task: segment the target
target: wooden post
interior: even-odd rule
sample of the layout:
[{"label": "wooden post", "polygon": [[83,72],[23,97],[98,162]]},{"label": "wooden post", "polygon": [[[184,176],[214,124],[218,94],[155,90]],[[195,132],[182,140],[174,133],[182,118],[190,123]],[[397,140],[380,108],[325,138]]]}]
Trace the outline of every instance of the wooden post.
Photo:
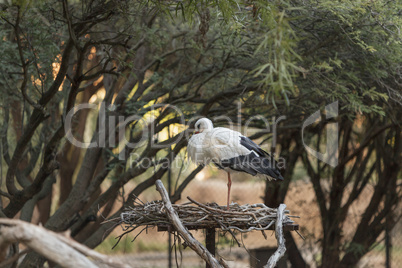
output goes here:
[{"label": "wooden post", "polygon": [[392,247],[390,234],[389,232],[388,217],[386,218],[385,233],[385,248],[386,252],[385,265],[386,268],[390,268],[391,266],[391,251]]},{"label": "wooden post", "polygon": [[[214,257],[215,255],[215,239],[216,241],[215,234],[215,228],[206,228],[206,248]],[[211,267],[207,262],[206,264],[206,268],[211,268]]]}]

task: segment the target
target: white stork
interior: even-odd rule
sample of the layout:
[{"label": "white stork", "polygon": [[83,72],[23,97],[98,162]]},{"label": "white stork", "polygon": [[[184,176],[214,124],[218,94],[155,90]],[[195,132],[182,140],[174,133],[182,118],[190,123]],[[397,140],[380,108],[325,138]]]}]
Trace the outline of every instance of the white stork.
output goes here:
[{"label": "white stork", "polygon": [[218,127],[214,129],[212,121],[206,118],[201,118],[196,122],[194,135],[189,140],[187,149],[190,159],[196,163],[206,165],[211,162],[216,165],[219,169],[224,169],[228,174],[228,184],[227,209],[229,209],[229,204],[231,185],[230,171],[245,172],[254,176],[261,176],[269,180],[284,180],[276,166],[276,163],[272,156],[263,150],[254,142],[240,133],[227,128]]}]

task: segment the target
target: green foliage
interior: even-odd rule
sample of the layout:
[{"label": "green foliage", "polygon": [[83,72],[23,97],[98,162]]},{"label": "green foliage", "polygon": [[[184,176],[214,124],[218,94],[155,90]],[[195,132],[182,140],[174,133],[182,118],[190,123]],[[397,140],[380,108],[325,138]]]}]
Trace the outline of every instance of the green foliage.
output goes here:
[{"label": "green foliage", "polygon": [[[303,78],[296,78],[298,87],[311,98],[316,95],[319,99],[325,98],[329,101],[340,100],[341,109],[355,112],[384,114],[382,103],[386,102],[391,94],[397,91],[391,80],[394,79],[398,80],[398,63],[402,60],[401,56],[400,35],[396,32],[388,31],[400,25],[400,17],[388,10],[395,7],[395,3],[379,1],[323,1],[318,5],[308,1],[304,8],[291,13],[302,18],[293,24],[299,31],[298,53],[302,56],[302,68]],[[387,15],[387,28],[380,22],[378,14]],[[314,14],[314,20],[304,20]],[[385,20],[383,16],[380,20]]]},{"label": "green foliage", "polygon": [[[8,12],[1,17],[7,27],[0,27],[0,52],[2,56],[0,59],[0,71],[2,74],[0,77],[0,84],[3,85],[0,90],[11,90],[13,85],[20,85],[22,78],[21,79],[22,68],[21,59],[19,53],[19,46],[22,52],[22,56],[27,65],[28,80],[29,80],[27,93],[33,100],[37,100],[46,88],[48,88],[53,81],[53,64],[57,64],[61,60],[57,56],[61,53],[60,40],[60,36],[63,32],[59,22],[50,24],[46,17],[41,14],[44,1],[36,3],[35,9],[29,9],[20,14],[20,18],[18,24],[14,15],[17,11],[17,7],[9,7]],[[20,41],[20,45],[15,39],[15,35],[14,31],[17,26],[21,34]],[[15,94],[4,94],[7,95],[17,97]]]},{"label": "green foliage", "polygon": [[262,33],[262,38],[259,45],[256,50],[256,55],[264,57],[265,64],[257,67],[254,71],[256,77],[262,75],[261,85],[269,89],[266,95],[267,102],[271,100],[275,105],[274,96],[282,95],[289,106],[288,94],[294,94],[295,90],[293,82],[295,72],[300,70],[296,64],[296,60],[302,60],[295,50],[297,44],[298,38],[295,32],[290,25],[291,18],[288,17],[289,10],[296,10],[292,7],[288,7],[283,1],[275,1],[267,4],[264,0],[257,2],[258,16],[260,16],[263,30],[265,29],[266,33]]},{"label": "green foliage", "polygon": [[206,0],[198,1],[194,0],[174,1],[158,1],[153,0],[149,1],[144,1],[144,4],[152,3],[156,7],[160,10],[169,15],[172,19],[175,17],[181,17],[188,22],[193,23],[196,21],[196,15],[201,15],[205,10],[210,8],[218,10],[218,15],[227,21],[230,21],[234,15],[236,10],[237,10],[238,4],[236,1],[232,0],[223,1],[213,0]]}]

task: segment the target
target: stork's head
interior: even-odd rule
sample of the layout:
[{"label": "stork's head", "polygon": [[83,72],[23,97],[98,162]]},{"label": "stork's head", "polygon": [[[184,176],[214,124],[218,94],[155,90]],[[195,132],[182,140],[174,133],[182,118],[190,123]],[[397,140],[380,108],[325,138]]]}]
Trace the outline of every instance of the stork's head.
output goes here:
[{"label": "stork's head", "polygon": [[200,118],[195,124],[195,134],[200,133],[206,131],[211,131],[213,129],[213,125],[212,121],[206,118]]}]

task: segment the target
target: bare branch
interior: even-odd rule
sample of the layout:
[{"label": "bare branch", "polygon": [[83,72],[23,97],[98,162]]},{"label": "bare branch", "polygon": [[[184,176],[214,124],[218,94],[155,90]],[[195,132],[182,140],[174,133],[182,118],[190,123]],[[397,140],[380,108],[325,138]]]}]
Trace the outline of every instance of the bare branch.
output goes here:
[{"label": "bare branch", "polygon": [[1,228],[0,229],[0,248],[11,243],[20,242],[24,243],[28,247],[63,267],[86,267],[94,268],[98,267],[83,255],[64,243],[58,237],[58,235],[41,227],[18,220],[6,219],[0,219]]},{"label": "bare branch", "polygon": [[280,258],[285,254],[286,250],[285,244],[285,240],[282,225],[283,225],[283,221],[284,213],[286,206],[285,204],[280,204],[280,205],[277,210],[277,218],[275,224],[275,234],[277,241],[278,247],[274,254],[271,256],[264,268],[271,268],[275,267]]},{"label": "bare branch", "polygon": [[63,0],[63,7],[64,15],[67,21],[68,27],[69,35],[72,41],[77,49],[78,50],[80,50],[74,30],[72,27],[72,24],[70,15],[68,6],[68,2],[65,0]]},{"label": "bare branch", "polygon": [[351,160],[359,154],[365,149],[365,147],[369,145],[370,141],[371,141],[384,131],[389,128],[395,126],[395,124],[389,124],[377,129],[370,137],[366,137],[360,145],[353,153],[346,157],[344,159],[337,167],[337,168],[341,168],[342,167]]},{"label": "bare branch", "polygon": [[131,266],[120,262],[111,257],[99,253],[75,241],[69,237],[69,233],[58,234],[41,227],[23,221],[11,219],[0,219],[0,248],[5,246],[11,243],[20,242],[24,243],[27,247],[35,251],[56,263],[62,267],[67,267],[71,268],[78,267],[98,267],[94,263],[89,260],[86,256],[98,261],[110,267],[121,268],[127,268]]}]

